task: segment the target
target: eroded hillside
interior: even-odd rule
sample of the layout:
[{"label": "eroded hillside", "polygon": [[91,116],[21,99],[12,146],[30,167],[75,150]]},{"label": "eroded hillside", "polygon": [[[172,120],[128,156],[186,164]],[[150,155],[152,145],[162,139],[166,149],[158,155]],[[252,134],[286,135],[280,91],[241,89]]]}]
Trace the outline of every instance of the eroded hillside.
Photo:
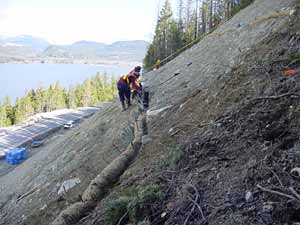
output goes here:
[{"label": "eroded hillside", "polygon": [[[147,113],[148,135],[143,137],[143,147],[138,157],[102,201],[98,202],[94,210],[82,216],[77,224],[254,224],[292,224],[300,221],[299,215],[300,187],[296,173],[291,174],[291,170],[299,165],[299,98],[300,92],[299,78],[295,76],[285,77],[282,72],[285,68],[300,69],[299,1],[294,0],[258,0],[193,47],[160,69],[146,74],[145,79],[151,95],[150,109]],[[133,110],[129,113],[121,113],[116,103],[107,107],[68,135],[54,143],[4,177],[0,178],[1,188],[0,200],[1,224],[51,224],[61,211],[73,203],[84,201],[80,196],[92,180],[104,167],[124,151],[132,139],[128,126],[133,125],[139,111]],[[81,184],[61,195],[57,193],[61,182],[71,178],[80,178]],[[18,202],[17,198],[31,190],[35,191]]]}]

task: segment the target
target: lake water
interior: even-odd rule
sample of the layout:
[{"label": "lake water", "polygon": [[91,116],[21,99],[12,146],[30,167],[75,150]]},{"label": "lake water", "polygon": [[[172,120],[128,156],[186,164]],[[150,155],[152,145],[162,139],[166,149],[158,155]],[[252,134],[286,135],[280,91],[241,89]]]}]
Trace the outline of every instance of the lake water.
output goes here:
[{"label": "lake water", "polygon": [[119,76],[126,72],[131,68],[123,68],[112,66],[93,66],[89,65],[69,64],[0,64],[0,102],[7,94],[13,102],[16,97],[23,96],[26,90],[38,87],[38,85],[42,83],[44,87],[48,87],[51,84],[55,84],[56,81],[59,81],[61,86],[65,87],[69,87],[70,84],[76,85],[78,83],[82,83],[85,79],[95,75],[99,71],[101,75],[101,73],[106,72],[111,76]]}]

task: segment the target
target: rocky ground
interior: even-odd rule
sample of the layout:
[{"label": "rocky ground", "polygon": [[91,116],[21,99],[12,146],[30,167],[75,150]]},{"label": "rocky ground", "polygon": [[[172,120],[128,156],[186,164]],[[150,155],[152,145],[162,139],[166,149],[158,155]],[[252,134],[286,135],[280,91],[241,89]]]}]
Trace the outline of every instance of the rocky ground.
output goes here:
[{"label": "rocky ground", "polygon": [[[300,93],[299,76],[284,76],[282,72],[285,68],[300,69],[300,51],[299,2],[291,0],[258,0],[200,42],[160,69],[145,75],[145,84],[150,90],[151,103],[148,113],[148,127],[149,135],[143,137],[143,148],[139,156],[104,200],[98,203],[97,207],[77,223],[82,225],[117,224],[206,224],[215,225],[276,224],[295,224],[300,221],[299,215],[300,189],[297,166],[299,166],[299,110]],[[129,128],[137,114],[134,109],[122,114],[116,102],[102,111],[68,134],[4,177],[0,178],[1,185],[0,204],[1,224],[50,224],[59,213],[71,203],[80,200],[79,196],[95,176],[131,142]],[[81,183],[63,194],[57,195],[62,181],[77,177]],[[16,187],[16,179],[19,183]]]}]

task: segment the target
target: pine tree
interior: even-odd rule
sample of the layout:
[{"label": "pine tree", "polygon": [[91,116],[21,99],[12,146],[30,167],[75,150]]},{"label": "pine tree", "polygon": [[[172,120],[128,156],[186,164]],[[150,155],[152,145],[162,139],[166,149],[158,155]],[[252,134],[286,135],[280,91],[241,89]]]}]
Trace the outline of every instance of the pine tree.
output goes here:
[{"label": "pine tree", "polygon": [[99,77],[99,73],[96,74],[96,75],[91,78],[91,104],[93,105],[97,105],[99,102],[98,90],[97,89],[98,83],[97,74]]},{"label": "pine tree", "polygon": [[188,30],[190,26],[191,17],[192,11],[192,0],[187,0],[186,3],[186,8],[185,23],[185,30]]},{"label": "pine tree", "polygon": [[76,106],[79,107],[83,107],[83,86],[81,84],[77,84],[76,87],[75,91],[76,101]]},{"label": "pine tree", "polygon": [[166,58],[171,52],[170,46],[168,42],[168,38],[170,31],[170,26],[172,22],[172,14],[171,5],[169,1],[170,0],[166,0],[164,5],[161,11],[160,18],[160,36],[159,40],[160,40],[159,46],[160,50],[160,58]]},{"label": "pine tree", "polygon": [[0,103],[0,127],[4,127],[6,126],[7,116],[6,111],[4,106]]},{"label": "pine tree", "polygon": [[66,108],[66,101],[64,91],[64,89],[60,86],[59,81],[57,81],[53,90],[53,94],[54,108],[52,109],[61,109]]},{"label": "pine tree", "polygon": [[34,115],[34,107],[33,103],[34,104],[32,100],[33,99],[31,94],[29,94],[25,96],[22,100],[23,100],[22,103],[23,109],[25,116],[25,118],[29,118],[27,117]]},{"label": "pine tree", "polygon": [[37,87],[35,94],[36,92],[35,97],[35,112],[38,113],[45,112],[46,110],[46,91],[41,83],[40,85],[39,83],[38,89]]},{"label": "pine tree", "polygon": [[208,4],[205,2],[203,2],[202,5],[202,22],[201,20],[202,24],[202,32],[203,34],[207,32],[207,20],[208,8]]},{"label": "pine tree", "polygon": [[172,54],[174,53],[184,45],[183,33],[182,32],[179,28],[178,30],[178,26],[175,21],[176,20],[172,20],[170,24],[170,30],[168,40],[169,38],[168,45],[169,43],[170,54]]},{"label": "pine tree", "polygon": [[93,94],[93,98],[97,99],[97,104],[101,103],[99,102],[103,102],[105,101],[104,98],[104,87],[103,83],[101,79],[100,73],[99,74],[98,72],[94,78],[95,88],[94,93],[91,94]]},{"label": "pine tree", "polygon": [[34,89],[31,89],[30,92],[29,90],[25,96],[26,97],[29,99],[34,110],[34,113],[36,113],[36,94]]},{"label": "pine tree", "polygon": [[156,53],[155,50],[155,43],[151,43],[153,44],[150,44],[147,50],[146,56],[145,57],[143,61],[143,66],[146,70],[151,68],[151,66],[152,66],[156,63],[156,59],[158,59],[158,58],[155,53]]},{"label": "pine tree", "polygon": [[86,79],[84,82],[83,86],[82,99],[82,106],[85,107],[91,105],[92,88],[91,81],[90,79]]},{"label": "pine tree", "polygon": [[75,90],[73,86],[74,85],[70,85],[69,89],[67,93],[67,106],[68,108],[72,108],[72,109],[77,107],[76,101],[76,97]]},{"label": "pine tree", "polygon": [[194,24],[194,38],[195,40],[198,36],[198,12],[199,4],[199,0],[195,0],[196,2],[195,12],[195,16],[194,21],[195,19]]},{"label": "pine tree", "polygon": [[[252,3],[255,0],[178,0],[178,16],[177,20],[172,17],[172,13],[171,6],[168,0],[166,0],[160,12],[158,17],[154,35],[152,42],[149,46],[143,62],[145,70],[152,69],[158,58],[164,63],[164,59],[173,54],[179,49],[191,43],[201,35],[210,32],[223,21],[227,20],[238,11]],[[176,24],[177,30],[175,27]]]},{"label": "pine tree", "polygon": [[11,125],[11,119],[10,119],[8,114],[7,111],[7,107],[6,103],[0,103],[0,127],[5,127]]},{"label": "pine tree", "polygon": [[11,104],[11,102],[9,96],[5,96],[3,104],[3,106],[5,109],[6,115],[7,117],[6,126],[9,126],[13,124],[14,123],[13,108]]},{"label": "pine tree", "polygon": [[15,123],[19,123],[23,121],[27,118],[33,115],[34,115],[34,108],[32,100],[31,95],[27,93],[25,96],[19,99],[17,97],[16,103],[14,109],[14,111]]},{"label": "pine tree", "polygon": [[173,51],[171,46],[173,45],[170,41],[169,37],[171,36],[170,34],[171,30],[171,26],[173,22],[171,5],[169,1],[170,0],[166,0],[164,5],[161,11],[158,19],[152,44],[149,47],[146,56],[144,60],[144,66],[146,69],[150,67],[155,63],[157,59],[163,59],[170,55]]},{"label": "pine tree", "polygon": [[46,112],[49,112],[53,110],[54,108],[54,101],[55,103],[54,98],[53,87],[51,84],[46,91],[46,96],[45,94],[46,100],[46,102],[45,106]]},{"label": "pine tree", "polygon": [[183,9],[184,11],[183,7],[184,3],[183,0],[179,0],[178,11],[178,28],[179,32],[182,32],[183,34],[183,27],[184,29],[183,22]]},{"label": "pine tree", "polygon": [[110,86],[111,90],[112,100],[116,97],[117,97],[118,93],[117,86],[117,79],[116,77],[112,77],[111,79],[111,83]]},{"label": "pine tree", "polygon": [[110,82],[108,76],[108,75],[105,71],[102,77],[103,89],[102,94],[103,92],[103,102],[107,102],[112,100],[111,93]]},{"label": "pine tree", "polygon": [[68,100],[68,91],[65,87],[63,88],[62,89],[62,98],[64,107],[62,108],[68,108],[67,102]]}]

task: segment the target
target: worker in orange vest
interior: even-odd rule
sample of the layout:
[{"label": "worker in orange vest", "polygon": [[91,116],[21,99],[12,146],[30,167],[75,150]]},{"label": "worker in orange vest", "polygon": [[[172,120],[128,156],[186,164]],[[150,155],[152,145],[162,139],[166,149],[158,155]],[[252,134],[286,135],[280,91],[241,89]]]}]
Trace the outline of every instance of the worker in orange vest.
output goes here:
[{"label": "worker in orange vest", "polygon": [[127,107],[129,107],[131,106],[131,99],[130,101],[131,95],[131,89],[135,92],[139,93],[140,94],[142,90],[141,91],[141,87],[137,82],[140,76],[141,67],[139,66],[136,67],[126,75],[121,76],[118,82],[117,83],[118,92],[120,101],[121,101],[123,111],[127,110],[126,109],[125,102],[126,99]]},{"label": "worker in orange vest", "polygon": [[157,59],[155,66],[155,67],[157,71],[160,67],[161,63],[160,59]]}]

